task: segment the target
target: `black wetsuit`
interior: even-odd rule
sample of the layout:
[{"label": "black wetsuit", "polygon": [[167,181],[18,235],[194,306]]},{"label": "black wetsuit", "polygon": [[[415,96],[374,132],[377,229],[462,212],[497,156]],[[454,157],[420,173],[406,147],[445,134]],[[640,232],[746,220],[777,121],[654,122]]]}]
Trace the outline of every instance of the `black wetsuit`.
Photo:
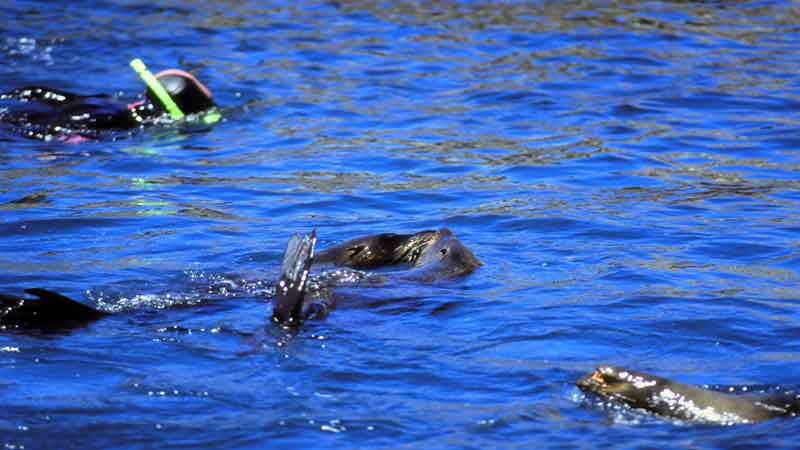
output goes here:
[{"label": "black wetsuit", "polygon": [[164,114],[163,110],[155,107],[152,103],[146,100],[128,105],[123,104],[108,95],[80,95],[38,86],[28,86],[0,94],[0,123],[10,127],[12,131],[25,137],[49,141],[54,139],[69,142],[98,139],[102,136],[113,138],[121,132],[128,132],[153,121]]}]

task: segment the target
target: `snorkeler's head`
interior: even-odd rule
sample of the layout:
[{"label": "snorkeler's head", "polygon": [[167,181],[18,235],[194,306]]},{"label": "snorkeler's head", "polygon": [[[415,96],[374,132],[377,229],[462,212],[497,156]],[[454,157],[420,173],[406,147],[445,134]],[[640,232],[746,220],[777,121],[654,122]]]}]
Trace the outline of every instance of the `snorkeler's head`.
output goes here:
[{"label": "snorkeler's head", "polygon": [[[209,89],[192,75],[187,72],[176,69],[170,69],[158,72],[155,76],[163,86],[173,100],[184,114],[191,114],[203,111],[215,106]],[[159,109],[166,110],[165,106],[152,91],[149,87],[146,91],[146,95],[150,102]]]}]

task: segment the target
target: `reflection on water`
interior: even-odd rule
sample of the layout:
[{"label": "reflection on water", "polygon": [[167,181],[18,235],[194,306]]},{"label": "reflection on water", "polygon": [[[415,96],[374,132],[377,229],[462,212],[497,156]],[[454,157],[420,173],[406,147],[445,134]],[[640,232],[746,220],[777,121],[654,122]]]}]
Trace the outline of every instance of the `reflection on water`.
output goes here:
[{"label": "reflection on water", "polygon": [[[688,427],[592,405],[571,383],[602,362],[631,367],[692,383],[796,388],[799,280],[800,62],[796,47],[800,10],[791,2],[398,2],[350,1],[293,3],[168,1],[153,5],[112,2],[97,5],[18,1],[2,6],[0,91],[34,83],[77,92],[136,97],[143,87],[126,63],[139,56],[154,70],[180,65],[206,80],[225,116],[212,130],[151,129],[119,141],[71,145],[27,140],[0,123],[0,292],[19,294],[28,287],[46,287],[120,314],[60,335],[0,333],[0,396],[5,406],[0,422],[0,443],[11,448],[51,447],[50,435],[81,448],[139,448],[142,442],[179,442],[193,448],[287,446],[308,447],[520,447],[584,446],[792,448],[799,421],[785,420],[738,428]],[[268,323],[271,288],[289,235],[317,229],[321,248],[357,236],[381,232],[408,232],[447,226],[486,264],[467,278],[434,285],[346,292],[334,313],[291,336]]]}]

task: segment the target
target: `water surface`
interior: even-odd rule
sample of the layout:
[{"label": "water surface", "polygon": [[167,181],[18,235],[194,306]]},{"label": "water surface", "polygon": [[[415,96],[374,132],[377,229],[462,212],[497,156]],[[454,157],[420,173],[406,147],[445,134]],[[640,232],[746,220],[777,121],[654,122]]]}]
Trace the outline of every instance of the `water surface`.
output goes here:
[{"label": "water surface", "polygon": [[[573,381],[602,362],[626,366],[698,384],[797,387],[800,356],[800,156],[800,10],[791,2],[420,2],[131,2],[13,2],[0,6],[0,89],[38,83],[86,94],[104,92],[132,100],[143,88],[127,63],[138,56],[154,69],[178,66],[191,70],[212,89],[227,118],[209,131],[150,130],[125,139],[75,145],[27,140],[0,126],[0,288],[7,294],[42,286],[119,313],[81,329],[54,335],[0,333],[0,441],[8,448],[140,448],[156,444],[190,448],[324,448],[751,447],[794,448],[800,421],[784,419],[743,427],[694,426],[601,407],[575,389]],[[325,320],[309,323],[291,340],[267,322],[271,310],[266,299],[289,234],[316,229],[322,246],[375,232],[406,232],[448,226],[486,264],[464,280],[356,294]]]}]

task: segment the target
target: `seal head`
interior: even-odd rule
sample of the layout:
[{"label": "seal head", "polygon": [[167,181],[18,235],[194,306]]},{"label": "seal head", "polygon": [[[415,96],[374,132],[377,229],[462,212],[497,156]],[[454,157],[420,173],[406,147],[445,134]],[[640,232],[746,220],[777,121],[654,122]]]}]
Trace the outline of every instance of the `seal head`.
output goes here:
[{"label": "seal head", "polygon": [[451,278],[468,274],[472,272],[478,267],[482,265],[472,252],[445,227],[434,232],[432,236],[426,238],[424,246],[420,246],[419,254],[411,262],[415,270],[411,271],[406,278],[429,280],[443,278]]}]

